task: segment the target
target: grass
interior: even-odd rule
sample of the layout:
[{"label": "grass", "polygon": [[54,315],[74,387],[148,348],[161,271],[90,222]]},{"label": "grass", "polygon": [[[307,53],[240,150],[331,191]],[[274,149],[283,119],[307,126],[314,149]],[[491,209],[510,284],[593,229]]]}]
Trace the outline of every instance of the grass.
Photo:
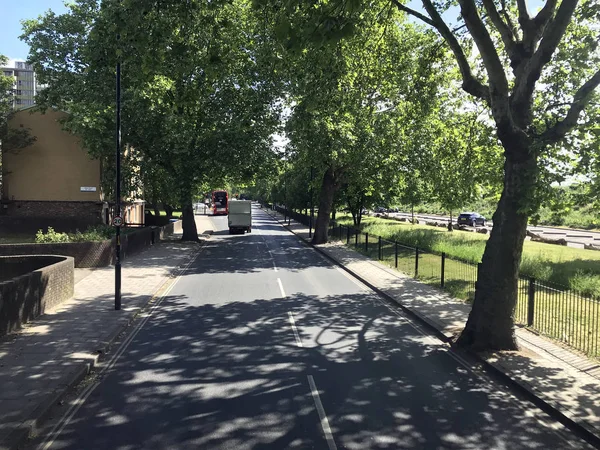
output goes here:
[{"label": "grass", "polygon": [[[573,290],[600,297],[600,252],[526,241],[521,268],[523,274],[534,276],[538,280],[548,281],[572,288],[572,290],[551,287],[547,284],[535,283],[535,310],[532,328],[543,334],[573,347],[592,357],[600,357],[600,301],[574,294]],[[382,240],[381,261],[391,267],[396,267],[396,249],[393,240],[415,247],[447,253],[449,257],[460,258],[445,260],[445,279],[444,288],[454,297],[472,301],[475,291],[476,267],[473,263],[480,262],[488,235],[456,231],[452,233],[439,229],[370,217],[364,219],[363,231],[369,234],[368,242],[365,235],[351,236],[350,244],[362,253],[374,259],[379,259],[378,236],[391,241]],[[418,280],[436,287],[440,287],[441,277],[441,257],[437,254],[421,251],[418,260]],[[515,317],[516,324],[527,325],[529,280],[520,278]],[[414,277],[415,271],[415,249],[398,245],[397,269]],[[351,217],[340,217],[338,223],[352,225]]]},{"label": "grass", "polygon": [[[580,292],[584,294],[600,297],[600,252],[596,251],[534,242],[525,241],[521,266],[521,274],[557,284]],[[372,217],[363,218],[362,230],[372,235],[380,236],[385,239],[395,240],[406,245],[440,253],[445,252],[449,257],[475,264],[480,262],[489,236],[477,233],[455,231],[451,233],[444,229],[421,225],[411,225],[407,223]],[[351,216],[340,216],[337,222],[346,225],[352,225]]]},{"label": "grass", "polygon": [[[182,212],[180,211],[173,211],[172,216],[174,218],[181,218],[182,214]],[[165,216],[167,215],[166,212],[161,210],[160,213],[161,216]]]}]

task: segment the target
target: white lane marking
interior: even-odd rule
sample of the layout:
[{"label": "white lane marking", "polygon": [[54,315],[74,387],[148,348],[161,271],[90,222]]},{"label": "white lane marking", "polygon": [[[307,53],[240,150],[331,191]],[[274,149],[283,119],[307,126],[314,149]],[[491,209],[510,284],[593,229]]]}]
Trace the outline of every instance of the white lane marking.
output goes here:
[{"label": "white lane marking", "polygon": [[284,299],[286,297],[286,293],[285,292],[280,278],[277,278],[277,281],[280,289],[281,295]]},{"label": "white lane marking", "polygon": [[[201,252],[198,252],[188,263],[167,289],[156,301],[149,310],[141,315],[142,319],[122,343],[118,350],[102,369],[98,373],[97,378],[102,379],[104,374],[112,369],[121,355],[125,352],[133,340],[149,319],[157,308],[195,261]],[[37,450],[45,450],[49,449],[91,394],[101,383],[101,381],[97,381],[81,392],[70,407],[61,418],[54,426],[44,441],[38,445]]]},{"label": "white lane marking", "polygon": [[337,450],[337,447],[333,438],[333,435],[323,406],[317,389],[312,375],[308,375],[308,380],[313,398],[320,420],[321,424],[329,449],[330,450]]},{"label": "white lane marking", "polygon": [[274,256],[271,250],[269,249],[268,244],[263,234],[262,235],[262,231],[259,231],[259,235],[260,235],[263,241],[272,260],[273,267],[275,272],[278,272],[278,269],[276,265]]},{"label": "white lane marking", "polygon": [[288,312],[289,319],[295,338],[298,347],[303,347],[303,344],[298,332],[295,322],[292,312]]}]

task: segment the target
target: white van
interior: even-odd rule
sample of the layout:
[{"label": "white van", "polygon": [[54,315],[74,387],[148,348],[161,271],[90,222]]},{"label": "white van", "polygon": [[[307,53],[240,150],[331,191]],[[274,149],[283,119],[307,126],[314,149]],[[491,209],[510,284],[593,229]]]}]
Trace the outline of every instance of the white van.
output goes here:
[{"label": "white van", "polygon": [[229,202],[228,220],[229,232],[231,234],[238,232],[244,233],[246,230],[249,234],[251,232],[252,218],[252,202],[244,200],[234,200]]}]

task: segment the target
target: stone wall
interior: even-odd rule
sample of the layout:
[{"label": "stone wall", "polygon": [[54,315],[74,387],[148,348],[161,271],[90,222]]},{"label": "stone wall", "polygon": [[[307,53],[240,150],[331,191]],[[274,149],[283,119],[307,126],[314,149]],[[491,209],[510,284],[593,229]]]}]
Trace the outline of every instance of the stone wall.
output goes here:
[{"label": "stone wall", "polygon": [[70,257],[51,255],[36,255],[32,256],[0,256],[0,273],[12,273],[18,276],[0,282],[0,336],[4,335],[19,329],[25,323],[44,313],[46,309],[56,306],[73,296],[74,292],[74,260]]}]

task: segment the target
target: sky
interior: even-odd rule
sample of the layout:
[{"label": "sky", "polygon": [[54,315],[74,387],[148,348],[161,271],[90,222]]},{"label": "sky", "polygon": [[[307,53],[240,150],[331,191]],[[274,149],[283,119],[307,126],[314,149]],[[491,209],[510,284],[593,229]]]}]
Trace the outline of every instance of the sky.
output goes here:
[{"label": "sky", "polygon": [[57,13],[62,13],[66,11],[64,4],[64,0],[0,0],[0,16],[1,20],[0,31],[0,54],[6,55],[9,59],[26,60],[29,50],[27,45],[18,39],[22,32],[20,20],[36,18],[45,12],[50,9]]}]

